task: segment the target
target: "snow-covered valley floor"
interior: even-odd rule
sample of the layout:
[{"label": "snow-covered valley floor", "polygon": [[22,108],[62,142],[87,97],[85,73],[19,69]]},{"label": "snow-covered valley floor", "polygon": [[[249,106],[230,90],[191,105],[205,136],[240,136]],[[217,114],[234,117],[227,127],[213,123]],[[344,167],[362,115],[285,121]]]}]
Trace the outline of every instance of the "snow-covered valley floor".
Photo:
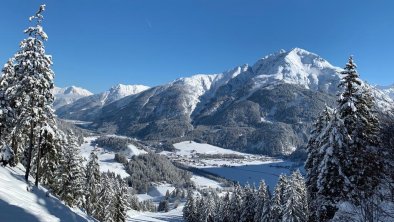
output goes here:
[{"label": "snow-covered valley floor", "polygon": [[[278,175],[282,173],[290,173],[290,163],[285,161],[264,156],[247,154],[225,149],[207,144],[187,141],[175,144],[176,152],[161,152],[172,160],[216,174],[231,180],[239,181],[242,185],[247,182],[257,184],[261,179],[265,179],[269,186],[273,187],[277,180]],[[31,191],[27,191],[27,186],[23,178],[24,172],[24,168],[20,165],[14,168],[4,167],[0,167],[0,212],[3,216],[0,221],[28,221],[36,222],[69,221],[73,222],[86,221],[94,221],[78,209],[72,209],[66,206],[56,198],[52,196],[46,197],[47,190],[43,187],[35,188]],[[124,166],[114,160],[115,152],[103,147],[99,147],[92,143],[97,137],[87,137],[80,148],[80,154],[87,160],[91,152],[95,151],[99,158],[100,170],[103,172],[109,171],[120,175],[124,178],[128,176]],[[178,222],[183,221],[182,216],[183,202],[176,209],[172,209],[168,212],[141,212],[133,210],[128,211],[128,221],[154,222],[165,221],[171,221]],[[143,194],[138,194],[137,197],[140,201],[149,200],[153,201],[157,205],[163,199],[167,191],[172,192],[175,188],[173,185],[165,183],[158,183],[151,187],[147,193]],[[224,188],[222,184],[216,181],[200,175],[193,174],[191,179],[199,189],[205,189],[209,188],[216,189]],[[128,148],[128,156],[139,155],[147,153],[146,151],[131,144]],[[221,154],[225,157],[219,158]],[[232,157],[225,155],[235,155]]]},{"label": "snow-covered valley floor", "polygon": [[[175,162],[177,162],[206,171],[243,184],[249,183],[256,184],[263,178],[272,189],[275,185],[279,175],[282,173],[289,174],[293,163],[270,157],[261,155],[248,154],[230,150],[207,144],[198,143],[191,141],[186,141],[174,144],[176,150],[172,152],[166,151],[159,153],[166,156]],[[108,148],[96,146],[93,141],[98,137],[87,137],[82,145],[80,149],[80,154],[87,160],[92,151],[95,151],[98,157],[101,171],[104,172],[109,171],[120,175],[124,178],[128,176],[124,166],[114,160],[115,152]],[[167,212],[142,212],[131,210],[128,213],[128,221],[154,222],[163,221],[183,221],[182,216],[183,202],[178,207]],[[153,201],[156,205],[163,199],[167,191],[171,193],[175,188],[172,184],[158,183],[150,188],[146,194],[136,194],[139,201],[149,200]],[[209,188],[216,189],[225,188],[221,183],[200,175],[193,174],[191,179],[195,184],[198,189],[205,189]],[[131,144],[128,147],[128,157],[147,153],[146,151]],[[112,137],[117,135],[108,135]]]}]

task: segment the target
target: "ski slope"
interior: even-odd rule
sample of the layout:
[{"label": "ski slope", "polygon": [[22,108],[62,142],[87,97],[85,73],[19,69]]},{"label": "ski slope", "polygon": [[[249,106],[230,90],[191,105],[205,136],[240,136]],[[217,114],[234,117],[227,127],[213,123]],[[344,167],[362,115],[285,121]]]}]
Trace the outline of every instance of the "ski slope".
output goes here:
[{"label": "ski slope", "polygon": [[[95,221],[78,209],[72,209],[65,205],[59,200],[51,195],[47,196],[47,190],[40,186],[38,188],[34,187],[32,191],[27,191],[27,185],[24,179],[24,170],[23,166],[19,165],[13,168],[7,167],[0,167],[0,221],[9,222],[61,222],[65,221],[70,222],[80,222]],[[30,180],[34,181],[32,177]]]}]

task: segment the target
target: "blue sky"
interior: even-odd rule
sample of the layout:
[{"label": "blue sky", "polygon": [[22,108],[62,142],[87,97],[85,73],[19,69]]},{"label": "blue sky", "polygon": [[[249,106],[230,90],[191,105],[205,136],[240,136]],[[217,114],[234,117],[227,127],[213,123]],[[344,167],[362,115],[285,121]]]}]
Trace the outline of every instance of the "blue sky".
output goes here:
[{"label": "blue sky", "polygon": [[258,59],[270,53],[283,49],[299,47],[318,54],[333,64],[342,67],[350,54],[354,54],[362,78],[373,84],[387,85],[394,83],[394,39],[394,1],[390,0],[368,1],[342,0],[319,1],[305,0],[203,0],[196,1],[180,0],[48,0],[2,0],[0,18],[0,63],[3,63],[18,50],[19,42],[25,37],[22,31],[29,25],[27,18],[35,12],[39,4],[46,3],[47,9],[43,26],[50,38],[46,45],[48,54],[53,55],[56,84],[60,86],[76,85],[84,87],[94,92],[103,91],[118,83],[130,84],[159,85],[173,80],[179,77],[189,76],[198,73],[217,73],[246,63],[252,64]]}]

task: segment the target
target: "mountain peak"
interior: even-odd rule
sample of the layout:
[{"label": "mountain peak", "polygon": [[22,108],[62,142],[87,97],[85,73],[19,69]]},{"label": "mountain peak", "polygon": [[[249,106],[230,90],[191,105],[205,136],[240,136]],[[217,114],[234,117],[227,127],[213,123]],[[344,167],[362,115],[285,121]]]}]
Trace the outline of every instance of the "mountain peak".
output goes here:
[{"label": "mountain peak", "polygon": [[146,90],[150,88],[150,87],[142,85],[133,85],[117,84],[109,89],[109,90],[103,93],[102,92],[103,96],[102,104],[108,104],[124,97],[136,94]]},{"label": "mountain peak", "polygon": [[288,51],[282,50],[267,56],[257,61],[252,67],[253,73],[252,79],[256,88],[282,82],[292,84],[300,85],[308,89],[311,89],[334,93],[336,89],[328,83],[338,83],[340,79],[338,72],[339,68],[333,66],[327,61],[316,54],[300,48],[294,48]]},{"label": "mountain peak", "polygon": [[64,88],[64,94],[77,94],[83,96],[89,96],[94,94],[89,91],[80,87],[75,86],[71,86],[69,87]]},{"label": "mountain peak", "polygon": [[312,53],[306,50],[301,48],[296,47],[292,49],[288,52],[290,53],[305,54],[315,54],[313,53]]},{"label": "mountain peak", "polygon": [[71,86],[62,88],[58,87],[55,86],[52,91],[55,97],[54,106],[55,110],[61,107],[62,106],[72,103],[77,100],[84,97],[93,95],[94,94],[87,90],[80,87],[75,86]]}]

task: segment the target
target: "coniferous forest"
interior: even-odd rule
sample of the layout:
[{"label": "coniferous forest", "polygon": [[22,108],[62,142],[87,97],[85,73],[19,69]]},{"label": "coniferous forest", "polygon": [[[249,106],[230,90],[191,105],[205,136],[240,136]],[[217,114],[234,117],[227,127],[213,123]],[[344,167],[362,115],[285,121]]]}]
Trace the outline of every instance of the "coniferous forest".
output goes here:
[{"label": "coniferous forest", "polygon": [[[162,217],[169,221],[204,222],[318,222],[334,221],[381,222],[394,221],[394,104],[383,111],[376,89],[361,79],[355,60],[351,55],[338,74],[340,78],[336,85],[331,86],[334,94],[319,92],[311,94],[301,87],[294,89],[285,83],[279,85],[292,91],[271,100],[284,99],[269,112],[296,101],[282,102],[293,94],[308,97],[304,101],[312,101],[313,105],[298,107],[302,115],[294,114],[294,107],[273,116],[281,121],[275,122],[269,121],[270,113],[257,105],[276,103],[265,99],[263,92],[249,93],[250,84],[241,84],[243,80],[257,71],[250,68],[243,70],[246,74],[240,78],[196,98],[208,98],[203,106],[190,113],[187,117],[177,113],[177,108],[190,105],[192,99],[180,102],[176,99],[185,92],[177,84],[140,92],[113,103],[115,108],[108,105],[98,112],[101,116],[93,125],[99,127],[97,131],[92,127],[72,124],[58,117],[53,105],[55,100],[54,89],[55,74],[52,68],[52,56],[48,55],[45,45],[49,37],[44,30],[46,5],[41,5],[36,13],[29,18],[30,26],[24,30],[26,37],[20,42],[19,49],[6,63],[1,71],[0,88],[0,161],[3,168],[24,170],[25,192],[30,193],[45,189],[47,198],[55,198],[72,209],[77,209],[87,216],[87,221],[117,222],[132,221],[130,215],[146,212],[161,215],[168,215],[172,212],[181,212],[181,216],[174,219]],[[279,150],[267,151],[269,146],[290,147],[291,141],[298,145],[294,148],[299,166],[285,168],[291,173],[256,172],[274,175],[276,185],[271,188],[262,176],[258,184],[242,183],[203,170],[213,166],[229,169],[237,167],[244,161],[261,161]],[[195,140],[227,148],[238,147],[236,152],[211,152],[199,153],[197,148],[192,148],[187,152],[180,149],[180,144],[186,147],[195,145]],[[272,164],[279,158],[295,162],[286,147]],[[210,185],[199,185],[198,178],[204,178],[221,185],[215,188]],[[83,147],[93,147],[87,159],[81,155]],[[174,90],[169,97],[159,96],[172,86]],[[124,170],[126,176],[114,172],[109,165]],[[318,115],[308,115],[308,108],[318,109]],[[252,147],[247,155],[242,154],[245,145]],[[111,134],[122,134],[119,129],[127,129],[123,137]],[[88,145],[84,139],[89,136],[94,138]],[[148,113],[133,109],[142,106]],[[255,118],[255,112],[264,114],[266,118],[259,116]],[[113,154],[113,158],[103,160],[104,156]],[[150,199],[140,199],[149,195],[157,195]],[[165,195],[160,196],[161,189],[167,189]],[[210,146],[203,145],[201,149],[214,149]],[[209,164],[218,159],[226,164],[221,163]],[[312,119],[309,127],[305,116]],[[191,121],[189,125],[183,123],[184,119]],[[238,83],[242,90],[235,92]],[[130,126],[126,125],[127,121],[136,123]],[[210,122],[218,122],[211,129]],[[160,119],[156,116],[164,114],[165,118]],[[303,140],[308,141],[302,147]],[[166,114],[165,108],[171,109]],[[210,115],[217,110],[218,114]]]}]

